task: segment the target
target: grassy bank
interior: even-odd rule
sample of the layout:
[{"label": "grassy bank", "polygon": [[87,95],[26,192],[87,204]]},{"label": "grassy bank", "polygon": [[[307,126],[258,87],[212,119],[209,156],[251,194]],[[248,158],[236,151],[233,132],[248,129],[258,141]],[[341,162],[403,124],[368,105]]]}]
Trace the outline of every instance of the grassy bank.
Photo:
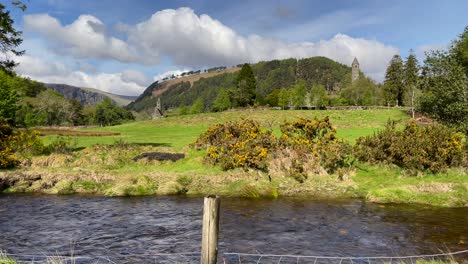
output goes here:
[{"label": "grassy bank", "polygon": [[[407,121],[408,116],[400,110],[367,110],[303,111],[245,110],[240,111],[171,117],[160,120],[137,122],[111,127],[87,129],[92,132],[114,132],[120,134],[112,136],[96,136],[76,137],[76,150],[68,154],[53,154],[49,156],[34,157],[28,166],[16,170],[0,172],[0,177],[7,187],[3,192],[39,192],[56,194],[79,193],[90,193],[106,195],[203,194],[216,193],[229,196],[260,197],[296,196],[325,197],[329,198],[360,197],[374,202],[419,203],[440,206],[468,206],[468,175],[463,170],[453,169],[437,175],[427,174],[416,177],[408,175],[396,166],[373,166],[366,164],[358,164],[354,172],[341,179],[336,175],[319,176],[313,177],[302,183],[288,177],[272,177],[266,173],[253,170],[245,171],[240,169],[225,171],[204,162],[204,152],[191,149],[189,145],[212,124],[243,118],[253,119],[272,129],[277,136],[279,132],[279,124],[286,119],[291,120],[300,117],[308,118],[329,116],[340,137],[352,143],[360,136],[369,135],[375,131],[384,127],[388,119]],[[134,161],[134,157],[141,153],[156,152],[184,153],[186,158],[176,161],[153,161],[146,159]],[[54,136],[46,136],[45,141],[50,142],[54,141]]]}]

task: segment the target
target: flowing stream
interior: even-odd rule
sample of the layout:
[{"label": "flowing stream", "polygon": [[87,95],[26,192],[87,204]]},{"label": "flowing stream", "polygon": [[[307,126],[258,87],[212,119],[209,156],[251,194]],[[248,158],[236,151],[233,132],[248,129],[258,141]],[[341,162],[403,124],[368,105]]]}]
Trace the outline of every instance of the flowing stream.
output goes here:
[{"label": "flowing stream", "polygon": [[[220,264],[223,256],[228,263],[256,263],[260,257],[236,256],[223,253],[235,252],[260,254],[337,256],[394,256],[428,254],[468,249],[468,208],[439,208],[417,205],[383,205],[368,203],[358,200],[312,200],[292,198],[283,198],[275,200],[227,198],[223,197],[221,203],[219,254]],[[76,195],[66,196],[55,196],[24,194],[1,194],[0,199],[0,249],[22,260],[39,260],[46,256],[75,255],[75,263],[198,263],[200,250],[203,202],[202,197],[128,197],[116,198]],[[280,263],[314,263],[314,260],[285,258]],[[263,257],[260,263],[279,263],[277,258]],[[468,259],[468,253],[459,258]],[[188,254],[176,255],[183,252]]]}]

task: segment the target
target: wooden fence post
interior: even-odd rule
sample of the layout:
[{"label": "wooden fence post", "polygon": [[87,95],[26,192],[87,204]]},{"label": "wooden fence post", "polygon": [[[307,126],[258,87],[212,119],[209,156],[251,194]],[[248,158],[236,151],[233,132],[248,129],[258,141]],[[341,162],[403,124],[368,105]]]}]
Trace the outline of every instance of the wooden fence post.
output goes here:
[{"label": "wooden fence post", "polygon": [[217,264],[218,242],[219,220],[220,197],[216,195],[209,195],[204,198],[203,228],[202,229],[202,245],[201,260],[201,264]]}]

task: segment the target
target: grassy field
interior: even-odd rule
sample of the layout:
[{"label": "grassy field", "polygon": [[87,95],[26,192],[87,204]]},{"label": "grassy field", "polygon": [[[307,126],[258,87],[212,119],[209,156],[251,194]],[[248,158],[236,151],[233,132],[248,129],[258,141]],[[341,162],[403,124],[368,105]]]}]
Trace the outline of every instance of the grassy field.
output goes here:
[{"label": "grassy field", "polygon": [[[219,113],[208,113],[196,115],[190,115],[171,117],[159,120],[135,122],[117,126],[89,129],[83,131],[103,131],[120,133],[120,136],[98,137],[77,137],[77,146],[82,147],[88,147],[97,143],[104,144],[112,144],[117,140],[122,139],[130,143],[153,144],[160,144],[168,146],[175,150],[179,150],[191,143],[211,125],[218,123],[246,118],[252,119],[260,122],[263,126],[272,128],[277,136],[279,133],[279,124],[285,120],[293,120],[299,118],[308,118],[329,116],[333,124],[336,128],[340,137],[353,143],[358,137],[372,134],[376,130],[383,128],[389,119],[396,120],[406,120],[410,117],[401,110],[353,110],[309,111],[297,111],[291,110],[287,111],[275,110],[246,110],[242,111],[230,111]],[[50,141],[51,137],[46,139]]]},{"label": "grassy field", "polygon": [[[203,159],[205,152],[193,150],[188,146],[212,124],[243,118],[255,119],[273,130],[275,135],[279,135],[279,124],[286,120],[329,116],[338,133],[339,137],[353,144],[358,137],[372,134],[376,131],[383,128],[388,119],[406,121],[410,117],[399,109],[393,110],[354,110],[308,111],[254,110],[233,111],[171,117],[159,120],[135,122],[111,127],[96,128],[84,130],[94,132],[99,131],[121,133],[114,136],[90,136],[76,137],[76,146],[79,150],[70,155],[60,154],[33,158],[31,167],[5,172],[0,177],[18,177],[14,186],[6,190],[11,192],[88,193],[112,195],[194,194],[198,195],[215,193],[225,195],[253,197],[306,196],[321,198],[332,198],[361,197],[373,202],[392,203],[418,203],[442,206],[468,206],[468,175],[460,169],[452,169],[445,173],[436,175],[422,174],[417,177],[408,175],[396,166],[374,166],[358,163],[353,175],[343,180],[334,175],[313,177],[301,184],[291,178],[283,177],[273,178],[263,172],[252,170],[246,171],[239,169],[224,172],[218,167],[206,164]],[[174,152],[185,153],[185,158],[176,162],[140,161],[133,161],[132,158],[139,154],[153,151]],[[50,142],[54,141],[54,136],[45,136],[45,141]],[[93,146],[97,144],[115,145],[113,147]]]}]

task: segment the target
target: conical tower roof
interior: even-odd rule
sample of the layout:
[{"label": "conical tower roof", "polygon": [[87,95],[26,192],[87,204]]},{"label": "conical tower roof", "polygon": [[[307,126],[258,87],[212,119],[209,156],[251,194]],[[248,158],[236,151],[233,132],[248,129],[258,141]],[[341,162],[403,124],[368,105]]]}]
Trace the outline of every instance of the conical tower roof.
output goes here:
[{"label": "conical tower roof", "polygon": [[356,65],[355,64],[359,65],[359,63],[356,57],[355,57],[352,63],[352,65]]}]

